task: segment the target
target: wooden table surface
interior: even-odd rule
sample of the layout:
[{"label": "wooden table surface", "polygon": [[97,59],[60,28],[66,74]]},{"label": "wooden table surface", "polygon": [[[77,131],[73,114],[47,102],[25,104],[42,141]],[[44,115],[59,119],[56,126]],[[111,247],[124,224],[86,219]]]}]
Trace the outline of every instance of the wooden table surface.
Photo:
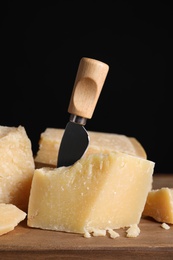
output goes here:
[{"label": "wooden table surface", "polygon": [[[0,259],[34,259],[83,259],[87,260],[100,258],[98,259],[113,259],[140,259],[138,260],[149,259],[164,260],[173,259],[173,225],[170,225],[170,229],[168,230],[161,228],[161,223],[159,223],[150,218],[145,218],[140,221],[139,227],[141,231],[139,236],[135,238],[127,238],[124,229],[117,230],[121,237],[114,239],[108,237],[98,237],[84,238],[82,235],[69,233],[41,230],[27,227],[26,220],[22,222],[12,231],[0,237]],[[173,188],[173,174],[165,175],[167,174],[154,174],[153,188],[169,187]]]}]

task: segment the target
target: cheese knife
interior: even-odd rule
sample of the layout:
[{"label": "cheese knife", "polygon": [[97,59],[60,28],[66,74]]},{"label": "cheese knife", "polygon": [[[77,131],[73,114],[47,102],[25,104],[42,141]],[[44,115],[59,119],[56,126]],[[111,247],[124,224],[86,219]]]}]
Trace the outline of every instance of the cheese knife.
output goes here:
[{"label": "cheese knife", "polygon": [[107,64],[101,61],[91,58],[83,57],[80,61],[78,68],[77,73],[72,92],[68,109],[70,116],[69,121],[66,126],[63,135],[60,145],[58,154],[57,167],[66,166],[72,165],[83,156],[89,144],[89,136],[84,126],[86,125],[87,119],[91,119],[107,75],[109,68]]}]

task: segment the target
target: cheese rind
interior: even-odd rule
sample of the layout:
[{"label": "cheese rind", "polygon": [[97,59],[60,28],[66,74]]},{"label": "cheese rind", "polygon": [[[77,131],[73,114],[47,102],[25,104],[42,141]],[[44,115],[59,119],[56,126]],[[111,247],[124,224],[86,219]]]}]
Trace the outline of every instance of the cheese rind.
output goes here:
[{"label": "cheese rind", "polygon": [[13,230],[19,223],[20,222],[24,220],[26,216],[26,213],[15,206],[16,205],[10,204],[0,203],[0,235],[6,234],[7,233]]},{"label": "cheese rind", "polygon": [[29,202],[27,224],[31,227],[53,230],[80,233],[93,232],[93,230],[114,229],[131,226],[139,223],[148,193],[151,189],[153,178],[152,178],[154,166],[154,162],[148,160],[118,152],[110,152],[106,154],[93,154],[85,155],[73,165],[68,167],[52,168],[47,167],[36,169],[33,178]]},{"label": "cheese rind", "polygon": [[0,203],[7,203],[14,204],[22,210],[26,211],[28,207],[28,203],[31,184],[32,179],[35,167],[33,155],[31,147],[31,142],[26,133],[25,128],[21,126],[17,127],[12,127],[0,126]]},{"label": "cheese rind", "polygon": [[173,188],[163,187],[162,188],[154,190],[151,190],[148,195],[147,198],[143,213],[142,215],[145,216],[151,217],[157,221],[160,222],[164,222],[169,224],[173,224]]},{"label": "cheese rind", "polygon": [[[146,159],[147,157],[146,153],[144,149],[140,143],[134,138],[123,135],[111,133],[96,132],[92,131],[88,131],[90,139],[89,145],[87,151],[86,149],[86,154],[95,153],[106,153],[112,151],[118,151],[123,152]],[[58,154],[60,143],[65,129],[47,128],[40,136],[39,145],[39,149],[35,157],[35,162],[40,163],[48,164],[56,167],[57,163]]]}]

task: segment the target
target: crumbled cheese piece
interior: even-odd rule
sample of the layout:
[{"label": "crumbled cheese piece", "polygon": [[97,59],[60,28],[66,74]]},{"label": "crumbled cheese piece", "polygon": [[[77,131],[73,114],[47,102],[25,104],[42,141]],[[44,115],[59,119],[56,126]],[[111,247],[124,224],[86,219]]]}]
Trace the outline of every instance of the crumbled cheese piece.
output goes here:
[{"label": "crumbled cheese piece", "polygon": [[91,234],[87,231],[85,231],[84,236],[86,238],[90,238],[91,236]]},{"label": "crumbled cheese piece", "polygon": [[106,230],[97,229],[93,229],[92,231],[92,235],[96,237],[97,236],[106,236]]},{"label": "crumbled cheese piece", "polygon": [[170,227],[168,224],[164,223],[163,224],[162,222],[161,227],[167,230],[171,228]]},{"label": "crumbled cheese piece", "polygon": [[130,237],[136,237],[140,234],[140,230],[138,226],[139,225],[133,224],[135,225],[131,225],[126,231],[127,235],[125,236]]},{"label": "crumbled cheese piece", "polygon": [[13,230],[18,224],[20,222],[25,219],[26,215],[26,213],[25,212],[21,210],[17,207],[15,205],[11,204],[0,203],[0,235],[2,235],[7,233]]},{"label": "crumbled cheese piece", "polygon": [[118,233],[112,229],[108,229],[108,232],[110,236],[110,238],[114,239],[120,236],[119,233]]}]

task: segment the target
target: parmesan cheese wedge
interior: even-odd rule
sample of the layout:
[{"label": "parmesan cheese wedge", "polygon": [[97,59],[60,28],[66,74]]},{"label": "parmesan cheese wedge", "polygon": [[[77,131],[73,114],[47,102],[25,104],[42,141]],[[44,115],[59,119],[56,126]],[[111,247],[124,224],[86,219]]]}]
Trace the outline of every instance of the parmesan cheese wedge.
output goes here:
[{"label": "parmesan cheese wedge", "polygon": [[144,216],[152,217],[154,219],[159,222],[164,222],[168,224],[173,224],[173,188],[163,187],[162,188],[150,191],[147,197],[146,203],[144,208],[143,215]]},{"label": "parmesan cheese wedge", "polygon": [[32,152],[30,139],[28,137],[25,130],[23,126],[15,127],[0,126],[0,203],[7,203],[14,204],[22,210],[26,211],[28,207],[28,203],[31,184],[32,179],[35,167],[34,160]]},{"label": "parmesan cheese wedge", "polygon": [[35,170],[32,183],[29,201],[27,224],[31,227],[45,229],[86,234],[94,232],[100,233],[99,229],[103,235],[103,230],[114,229],[138,225],[146,200],[148,193],[151,189],[153,177],[154,162],[141,158],[133,156],[120,152],[109,152],[106,154],[86,154],[72,166],[66,167],[53,168],[44,167]]},{"label": "parmesan cheese wedge", "polygon": [[6,234],[7,233],[13,230],[19,223],[20,222],[24,220],[26,216],[26,213],[15,206],[16,205],[10,204],[0,203],[0,235]]},{"label": "parmesan cheese wedge", "polygon": [[[92,131],[87,131],[89,135],[90,139],[89,145],[86,154],[95,153],[106,153],[112,151],[117,151],[124,152],[128,154],[141,157],[146,159],[147,156],[145,151],[141,144],[137,140],[136,138],[130,137],[123,135],[111,133],[96,132]],[[35,157],[35,162],[38,163],[48,164],[53,166],[57,166],[57,161],[59,148],[63,133],[64,133],[64,129],[48,128],[40,135],[39,145],[39,149]]]}]

